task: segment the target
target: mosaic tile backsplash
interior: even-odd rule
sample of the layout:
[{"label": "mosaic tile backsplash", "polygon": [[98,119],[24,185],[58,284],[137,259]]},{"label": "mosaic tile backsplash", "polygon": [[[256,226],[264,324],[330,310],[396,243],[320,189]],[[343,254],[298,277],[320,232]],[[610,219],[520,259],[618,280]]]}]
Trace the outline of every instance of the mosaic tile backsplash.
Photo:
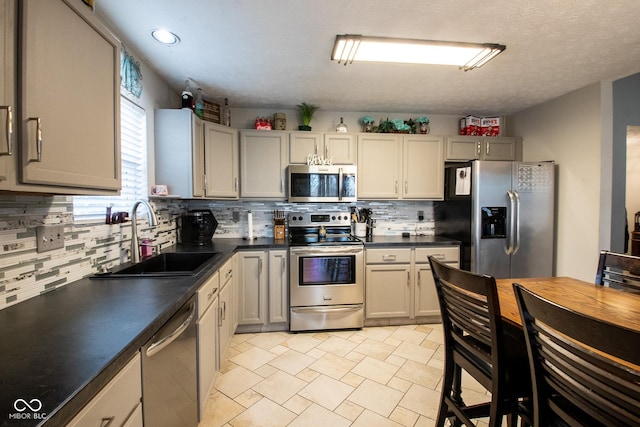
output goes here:
[{"label": "mosaic tile backsplash", "polygon": [[[75,223],[73,216],[73,198],[68,196],[39,196],[9,195],[0,197],[0,309],[13,305],[95,273],[102,269],[111,268],[129,260],[130,223],[108,225],[97,222],[85,223]],[[376,222],[373,235],[386,235],[403,233],[434,235],[433,211],[431,202],[408,202],[400,201],[378,202],[358,202],[354,204],[298,204],[268,201],[206,201],[154,198],[150,200],[159,220],[159,226],[150,228],[146,219],[140,219],[138,225],[139,238],[150,237],[155,248],[160,251],[177,243],[176,220],[182,213],[190,209],[211,209],[219,224],[215,234],[216,238],[237,238],[247,236],[247,212],[252,210],[254,235],[258,237],[273,237],[272,214],[275,209],[287,212],[348,210],[352,206],[371,209]],[[59,224],[64,226],[65,248],[40,253],[36,252],[36,226]],[[424,221],[418,221],[418,211],[424,211]]]}]

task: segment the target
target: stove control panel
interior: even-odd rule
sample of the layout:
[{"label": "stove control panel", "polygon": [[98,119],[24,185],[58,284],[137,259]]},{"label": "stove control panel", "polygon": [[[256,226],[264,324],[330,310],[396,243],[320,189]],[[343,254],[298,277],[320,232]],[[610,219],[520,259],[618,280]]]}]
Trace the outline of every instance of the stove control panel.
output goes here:
[{"label": "stove control panel", "polygon": [[288,219],[289,227],[294,227],[325,226],[348,226],[351,222],[349,212],[323,212],[319,213],[307,212],[302,213],[298,212],[299,213],[288,213]]}]

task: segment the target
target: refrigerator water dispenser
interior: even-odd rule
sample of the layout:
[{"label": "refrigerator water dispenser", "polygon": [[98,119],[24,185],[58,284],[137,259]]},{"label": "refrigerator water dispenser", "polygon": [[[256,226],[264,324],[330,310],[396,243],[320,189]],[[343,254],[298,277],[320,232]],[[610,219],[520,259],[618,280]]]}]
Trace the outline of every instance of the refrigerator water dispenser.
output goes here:
[{"label": "refrigerator water dispenser", "polygon": [[506,238],[506,207],[482,207],[481,209],[482,219],[481,238],[485,239]]}]

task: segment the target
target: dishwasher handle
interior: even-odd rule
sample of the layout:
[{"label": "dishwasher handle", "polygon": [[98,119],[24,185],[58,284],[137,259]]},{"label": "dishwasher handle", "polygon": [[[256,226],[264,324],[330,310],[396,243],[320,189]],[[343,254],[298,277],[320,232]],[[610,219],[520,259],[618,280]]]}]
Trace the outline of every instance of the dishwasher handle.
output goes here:
[{"label": "dishwasher handle", "polygon": [[196,306],[194,302],[191,302],[189,312],[186,318],[174,331],[160,339],[156,341],[147,348],[146,353],[147,357],[152,357],[170,344],[182,334],[192,322],[195,316],[196,310]]}]

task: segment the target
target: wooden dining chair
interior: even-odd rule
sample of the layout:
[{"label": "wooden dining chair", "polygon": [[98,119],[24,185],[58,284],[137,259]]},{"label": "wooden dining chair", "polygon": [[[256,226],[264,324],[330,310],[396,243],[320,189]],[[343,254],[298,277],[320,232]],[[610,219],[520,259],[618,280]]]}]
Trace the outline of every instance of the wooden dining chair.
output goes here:
[{"label": "wooden dining chair", "polygon": [[[640,426],[640,333],[584,315],[549,301],[517,284],[513,284],[523,324],[531,369],[533,389],[533,425],[543,427],[560,425],[583,426]],[[631,367],[604,355],[608,355],[632,363]]]},{"label": "wooden dining chair", "polygon": [[631,290],[640,292],[640,257],[606,251],[602,250],[600,254],[595,283],[598,285],[608,286],[614,288],[620,288],[624,290]]},{"label": "wooden dining chair", "polygon": [[[523,333],[515,328],[515,332],[507,329],[501,318],[495,279],[491,276],[475,274],[446,265],[433,257],[428,257],[437,290],[443,324],[445,351],[444,379],[442,387],[441,398],[436,426],[442,427],[448,418],[452,425],[474,425],[472,419],[489,417],[488,426],[501,426],[505,414],[509,425],[515,425],[518,416],[525,416],[521,403],[532,395]],[[462,370],[474,378],[491,393],[490,401],[479,404],[466,405],[461,387]]]}]

